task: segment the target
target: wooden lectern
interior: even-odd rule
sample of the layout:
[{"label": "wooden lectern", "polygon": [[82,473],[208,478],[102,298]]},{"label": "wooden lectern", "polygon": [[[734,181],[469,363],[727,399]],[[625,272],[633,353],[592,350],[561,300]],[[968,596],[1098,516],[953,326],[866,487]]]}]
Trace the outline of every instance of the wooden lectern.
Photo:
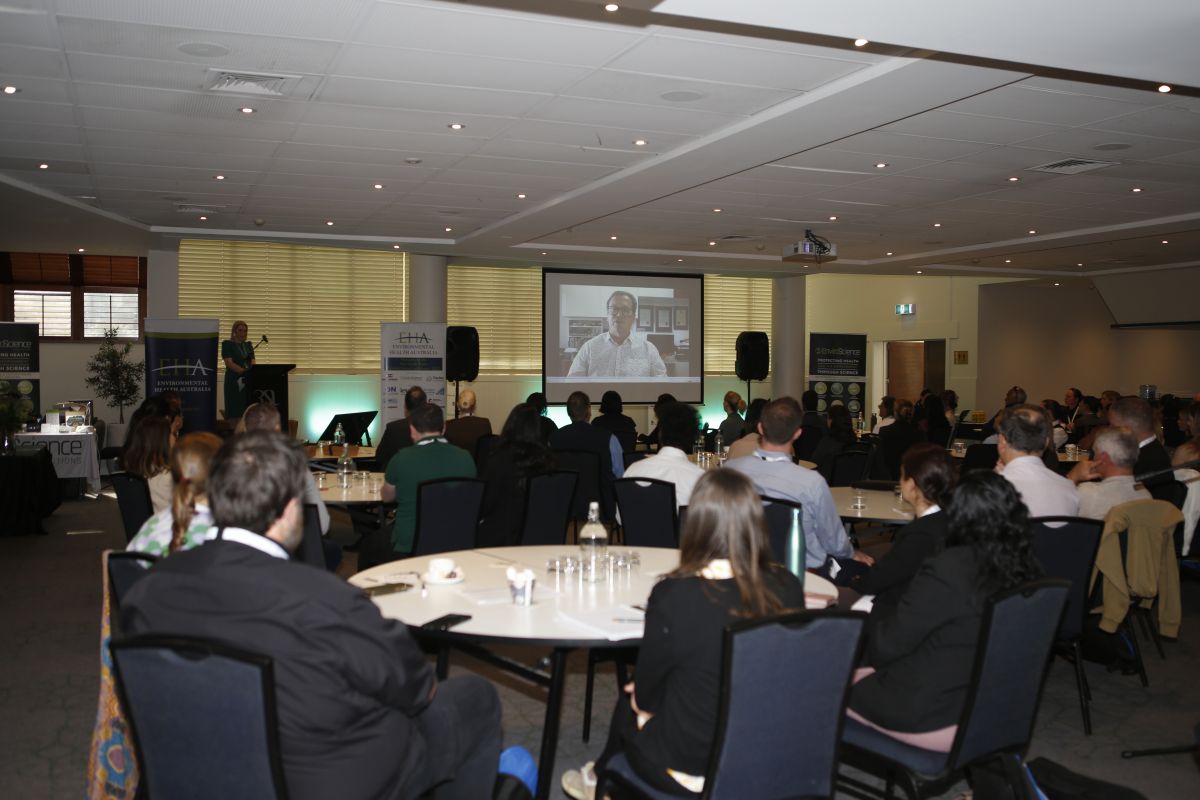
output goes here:
[{"label": "wooden lectern", "polygon": [[257,363],[245,373],[247,384],[247,403],[271,402],[279,409],[282,430],[286,431],[288,423],[288,373],[295,368],[296,364],[269,364]]}]

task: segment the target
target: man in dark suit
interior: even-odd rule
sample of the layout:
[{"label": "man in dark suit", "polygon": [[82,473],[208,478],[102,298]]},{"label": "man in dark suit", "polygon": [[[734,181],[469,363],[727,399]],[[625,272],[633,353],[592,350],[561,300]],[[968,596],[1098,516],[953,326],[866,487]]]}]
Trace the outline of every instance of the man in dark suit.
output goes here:
[{"label": "man in dark suit", "polygon": [[816,391],[810,389],[802,393],[801,402],[803,413],[800,436],[793,444],[796,459],[810,460],[821,440],[827,435],[828,429],[824,416],[817,411],[819,399]]},{"label": "man in dark suit", "polygon": [[408,416],[413,410],[427,401],[426,394],[420,386],[412,386],[406,392],[404,402],[406,416],[402,419],[393,421],[387,424],[383,435],[376,449],[376,457],[377,471],[385,471],[388,463],[394,455],[402,449],[412,445]]},{"label": "man in dark suit", "polygon": [[912,422],[913,405],[909,400],[900,399],[895,402],[895,422],[882,428],[879,435],[883,459],[890,480],[899,480],[900,464],[904,454],[911,446],[924,440],[921,433]]},{"label": "man in dark suit", "polygon": [[[1154,413],[1148,401],[1139,397],[1132,396],[1122,398],[1114,403],[1109,410],[1109,423],[1116,427],[1128,429],[1138,441],[1139,454],[1133,470],[1134,477],[1153,471],[1170,469],[1171,465],[1170,458],[1165,449],[1154,434]],[[1168,471],[1158,476],[1143,481],[1143,485],[1154,495],[1157,489],[1174,481],[1174,474]]]},{"label": "man in dark suit", "polygon": [[476,416],[476,395],[471,389],[461,391],[456,400],[456,404],[461,416],[446,422],[445,437],[450,443],[467,451],[474,460],[478,458],[478,442],[483,436],[492,435],[492,427],[489,419]]},{"label": "man in dark suit", "polygon": [[610,516],[613,508],[612,495],[612,481],[623,476],[624,468],[622,449],[616,437],[607,431],[590,424],[590,399],[586,393],[577,391],[569,395],[566,406],[571,423],[555,431],[550,437],[550,448],[556,451],[572,450],[595,453],[599,464],[599,475],[603,515]]},{"label": "man in dark suit", "polygon": [[333,797],[411,798],[434,789],[434,798],[490,798],[496,774],[501,738],[499,698],[489,682],[473,675],[437,683],[430,665],[401,622],[385,619],[367,595],[336,576],[287,560],[303,535],[301,503],[306,465],[303,451],[279,433],[256,430],[230,440],[212,461],[207,493],[217,529],[216,539],[158,562],[128,593],[120,613],[127,632],[212,638],[273,659],[281,752],[288,792],[293,800],[317,800]]}]

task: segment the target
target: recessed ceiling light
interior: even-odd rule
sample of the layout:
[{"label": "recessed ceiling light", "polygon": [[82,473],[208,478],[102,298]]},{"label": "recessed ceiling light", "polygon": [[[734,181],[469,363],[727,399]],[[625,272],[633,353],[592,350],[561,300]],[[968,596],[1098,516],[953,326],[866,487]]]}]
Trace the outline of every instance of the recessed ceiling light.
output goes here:
[{"label": "recessed ceiling light", "polygon": [[889,165],[885,162],[879,162],[874,165],[878,169],[883,169],[887,167]]},{"label": "recessed ceiling light", "polygon": [[546,251],[542,251],[541,254],[542,256],[546,256],[547,254],[547,252]]},{"label": "recessed ceiling light", "polygon": [[862,47],[869,44],[869,40],[863,38],[859,38],[853,41],[856,47]]},{"label": "recessed ceiling light", "polygon": [[246,114],[253,114],[257,110],[252,107],[246,106],[239,109],[241,113]]},{"label": "recessed ceiling light", "polygon": [[405,163],[409,165],[418,165],[423,162],[421,158],[413,157],[409,157],[404,159]]},{"label": "recessed ceiling light", "polygon": [[375,190],[382,190],[384,187],[384,185],[380,183],[376,183],[372,185]]},{"label": "recessed ceiling light", "polygon": [[613,13],[619,10],[620,6],[615,3],[609,3],[603,6],[606,12]]},{"label": "recessed ceiling light", "polygon": [[39,169],[45,170],[49,168],[49,164],[47,163],[40,163],[39,165]]},{"label": "recessed ceiling light", "polygon": [[1161,243],[1165,245],[1165,244],[1169,244],[1169,240],[1163,239],[1165,240],[1161,240]]},{"label": "recessed ceiling light", "polygon": [[1085,265],[1082,263],[1077,263],[1076,266],[1078,267],[1082,267]]},{"label": "recessed ceiling light", "polygon": [[709,241],[708,244],[710,246],[716,246],[718,242],[714,241]]},{"label": "recessed ceiling light", "polygon": [[218,175],[214,175],[214,180],[216,180],[220,181],[225,179],[225,176],[221,174],[216,174]]},{"label": "recessed ceiling light", "polygon": [[702,92],[693,90],[672,90],[660,94],[660,98],[669,102],[693,102],[705,98],[706,94]]},{"label": "recessed ceiling light", "polygon": [[1010,176],[1008,179],[1009,182],[1016,182],[1020,181],[1020,178],[1015,176]]},{"label": "recessed ceiling light", "polygon": [[1168,93],[1172,91],[1172,87],[1166,84],[1158,85],[1157,91],[1161,93]]},{"label": "recessed ceiling light", "polygon": [[1058,282],[1054,282],[1053,285],[1055,287],[1059,287],[1060,285],[1060,283]]},{"label": "recessed ceiling light", "polygon": [[639,147],[647,145],[647,141],[643,139],[637,139],[633,141],[634,145]]},{"label": "recessed ceiling light", "polygon": [[452,232],[452,227],[445,227],[444,230],[446,232]]},{"label": "recessed ceiling light", "polygon": [[678,258],[677,261],[679,263],[681,263],[685,260],[682,258]]},{"label": "recessed ceiling light", "polygon": [[939,222],[935,222],[932,227],[939,228],[943,225]]},{"label": "recessed ceiling light", "polygon": [[1029,229],[1027,234],[1034,235],[1038,232],[1034,229]]},{"label": "recessed ceiling light", "polygon": [[85,248],[78,248],[76,252],[83,253],[85,252]]},{"label": "recessed ceiling light", "polygon": [[526,194],[524,193],[519,193],[515,196],[519,199],[524,199],[526,198]]},{"label": "recessed ceiling light", "polygon": [[456,123],[451,123],[447,126],[452,130],[459,131],[465,128],[465,124],[454,122]]},{"label": "recessed ceiling light", "polygon": [[713,208],[713,212],[716,213],[721,213],[723,209],[719,208]]},{"label": "recessed ceiling light", "polygon": [[401,246],[397,244],[395,245],[393,245],[393,249],[398,250],[402,247]]},{"label": "recessed ceiling light", "polygon": [[5,85],[3,88],[3,93],[7,95],[12,95],[17,93],[21,90],[17,87],[12,85]]},{"label": "recessed ceiling light", "polygon": [[334,222],[330,220],[328,220],[324,223],[328,226],[333,226],[334,224]]},{"label": "recessed ceiling light", "polygon": [[1004,263],[1008,264],[1012,263],[1011,260],[1012,259],[1005,259]]},{"label": "recessed ceiling light", "polygon": [[1139,193],[1143,191],[1143,189],[1139,187],[1133,187],[1132,189],[1131,187],[1131,192],[1135,193]]},{"label": "recessed ceiling light", "polygon": [[839,218],[835,215],[831,215],[828,217],[829,221],[835,221]]},{"label": "recessed ceiling light", "polygon": [[887,251],[889,252],[886,252],[886,256],[892,256],[895,254],[891,251]]},{"label": "recessed ceiling light", "polygon": [[205,221],[209,218],[207,216],[203,215],[202,214],[199,218],[200,221]]},{"label": "recessed ceiling light", "polygon": [[923,272],[922,270],[916,270],[916,274],[920,275],[924,273]]},{"label": "recessed ceiling light", "polygon": [[198,57],[211,58],[219,57],[230,54],[230,48],[222,44],[213,42],[186,42],[178,46],[178,49],[185,54]]},{"label": "recessed ceiling light", "polygon": [[619,238],[615,235],[611,235],[609,239],[614,241],[618,239]]}]

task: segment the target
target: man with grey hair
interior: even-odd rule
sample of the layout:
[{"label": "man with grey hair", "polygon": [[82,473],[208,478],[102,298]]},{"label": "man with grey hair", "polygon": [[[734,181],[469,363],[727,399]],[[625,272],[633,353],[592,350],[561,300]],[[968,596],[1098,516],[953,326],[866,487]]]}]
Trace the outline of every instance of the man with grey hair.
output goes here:
[{"label": "man with grey hair", "polygon": [[1047,468],[1041,458],[1048,444],[1051,428],[1047,413],[1036,405],[1017,405],[1000,412],[997,422],[997,444],[1001,473],[1017,490],[1028,509],[1031,517],[1077,515],[1079,502],[1077,490],[1071,481]]},{"label": "man with grey hair", "polygon": [[1138,442],[1134,435],[1126,430],[1109,427],[1098,433],[1093,444],[1095,455],[1092,460],[1080,462],[1066,477],[1078,485],[1079,505],[1079,516],[1094,519],[1103,520],[1113,506],[1136,500],[1151,499],[1150,493],[1136,484],[1133,477],[1133,468],[1139,453]]},{"label": "man with grey hair", "polygon": [[1170,458],[1165,449],[1155,436],[1154,427],[1154,413],[1148,401],[1141,397],[1122,397],[1112,405],[1109,411],[1109,422],[1112,426],[1129,430],[1137,440],[1139,451],[1133,470],[1133,475],[1141,475],[1152,471],[1164,470],[1162,474],[1146,480],[1144,484],[1153,495],[1157,487],[1171,483],[1174,479],[1169,469],[1171,465]]},{"label": "man with grey hair", "polygon": [[654,344],[648,341],[645,335],[634,330],[637,318],[638,300],[632,293],[618,289],[610,295],[606,304],[608,330],[587,341],[579,348],[568,372],[568,377],[599,376],[647,378],[665,377],[667,373],[663,360]]}]

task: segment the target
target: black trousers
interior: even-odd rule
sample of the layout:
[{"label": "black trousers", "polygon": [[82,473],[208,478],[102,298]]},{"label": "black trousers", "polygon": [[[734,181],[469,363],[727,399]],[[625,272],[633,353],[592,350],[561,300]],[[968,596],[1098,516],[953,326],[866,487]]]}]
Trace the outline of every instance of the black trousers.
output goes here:
[{"label": "black trousers", "polygon": [[481,677],[470,675],[452,678],[440,683],[433,701],[415,720],[426,742],[426,754],[415,773],[408,778],[402,797],[429,797],[435,800],[478,800],[492,797],[498,768],[502,740],[501,721],[501,704],[495,686]]}]

